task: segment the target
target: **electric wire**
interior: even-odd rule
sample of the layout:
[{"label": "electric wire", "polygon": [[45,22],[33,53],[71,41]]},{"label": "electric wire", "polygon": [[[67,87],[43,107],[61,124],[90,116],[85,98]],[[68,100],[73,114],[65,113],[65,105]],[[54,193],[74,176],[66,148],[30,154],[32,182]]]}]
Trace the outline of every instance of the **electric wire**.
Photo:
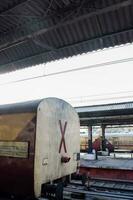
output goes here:
[{"label": "electric wire", "polygon": [[107,67],[109,67],[111,65],[124,63],[129,62],[133,62],[133,56],[132,58],[128,58],[119,60],[106,62],[104,63],[96,64],[88,66],[88,65],[86,66],[73,69],[70,69],[62,71],[52,73],[46,74],[44,74],[37,76],[26,78],[14,81],[10,81],[5,83],[0,84],[0,86],[3,85],[11,84],[20,82],[27,81],[35,79],[42,78],[50,76],[54,76],[68,73],[79,71],[86,70],[94,68],[98,68],[106,66]]}]

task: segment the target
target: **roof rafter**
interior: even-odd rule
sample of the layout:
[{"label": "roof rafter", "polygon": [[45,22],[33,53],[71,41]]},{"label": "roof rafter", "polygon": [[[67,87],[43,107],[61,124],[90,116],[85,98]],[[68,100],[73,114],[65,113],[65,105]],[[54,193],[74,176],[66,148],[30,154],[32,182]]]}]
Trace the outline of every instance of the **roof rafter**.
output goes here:
[{"label": "roof rafter", "polygon": [[15,3],[9,7],[10,8],[3,10],[5,11],[0,12],[0,16],[5,14],[6,16],[6,13],[15,9],[20,6],[21,6],[31,0],[21,0],[20,2],[16,3]]},{"label": "roof rafter", "polygon": [[[79,49],[83,48],[83,52],[89,52],[94,50],[96,50],[90,47],[92,46],[88,44],[97,43],[98,47],[98,49],[100,49],[104,48],[104,44],[105,40],[113,41],[109,38],[117,38],[120,34],[124,35],[128,34],[132,34],[133,36],[133,28],[131,29],[124,30],[116,33],[114,33],[108,34],[100,37],[94,38],[90,40],[84,41],[70,45],[65,46],[58,49],[53,49],[55,48],[50,46],[44,45],[44,46],[47,50],[47,52],[43,52],[40,54],[35,55],[27,57],[22,59],[14,60],[8,63],[9,64],[1,65],[0,68],[2,72],[2,68],[4,71],[8,71],[9,67],[11,66],[15,67],[15,71],[16,70],[19,68],[21,68],[21,64],[25,63],[25,59],[28,62],[32,61],[33,62],[36,64],[38,64],[38,59],[40,63],[42,63],[47,61],[51,61],[48,59],[49,60],[45,60],[42,58],[46,58],[50,57],[48,56],[49,54],[53,56],[55,58],[53,59],[58,59],[58,56],[59,54],[61,59],[63,57],[61,56],[63,51],[66,50],[66,53],[69,48],[70,48],[72,52],[74,48],[77,48],[77,55],[79,51],[80,54],[81,52],[81,50]],[[72,55],[66,54],[65,57],[71,56]],[[89,48],[85,50],[84,46],[86,46]],[[113,43],[110,42],[110,46],[113,46]],[[73,55],[75,55],[74,52]],[[127,61],[126,59],[125,62]]]},{"label": "roof rafter", "polygon": [[[12,35],[12,40],[9,41],[4,43],[5,44],[0,44],[0,52],[4,47],[4,49],[6,48],[10,48],[16,44],[19,43],[23,43],[21,42],[27,40],[32,39],[33,36],[34,38],[49,31],[51,31],[55,29],[57,29],[63,26],[75,23],[77,21],[83,20],[83,19],[91,17],[95,15],[99,15],[104,13],[116,10],[126,6],[132,5],[133,3],[133,1],[131,0],[126,0],[122,2],[119,2],[119,3],[109,6],[108,6],[104,8],[97,10],[93,12],[82,15],[83,16],[75,17],[75,18],[71,20],[67,20],[62,22],[62,21],[56,24],[49,27],[45,27],[39,30],[35,30],[35,31],[29,33],[29,34],[16,38],[16,33],[14,38]],[[29,0],[24,0],[27,1]],[[17,31],[19,31],[18,29]]]},{"label": "roof rafter", "polygon": [[0,28],[0,72],[23,68],[33,65],[51,61],[53,60],[71,56],[107,47],[133,42],[133,0],[76,0],[78,1],[70,0],[60,0],[59,5],[57,0],[21,0],[7,0],[2,4],[0,1]]}]

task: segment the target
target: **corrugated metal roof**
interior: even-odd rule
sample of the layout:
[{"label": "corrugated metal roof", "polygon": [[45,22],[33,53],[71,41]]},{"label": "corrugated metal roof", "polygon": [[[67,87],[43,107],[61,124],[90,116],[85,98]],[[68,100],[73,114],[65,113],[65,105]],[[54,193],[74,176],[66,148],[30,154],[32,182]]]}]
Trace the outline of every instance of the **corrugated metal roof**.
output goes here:
[{"label": "corrugated metal roof", "polygon": [[86,125],[100,125],[104,124],[106,125],[129,124],[133,124],[133,102],[122,102],[124,103],[107,104],[90,106],[80,107],[75,108],[78,114],[79,114],[81,125],[85,126]]},{"label": "corrugated metal roof", "polygon": [[84,113],[89,112],[87,113],[92,112],[100,112],[104,111],[105,112],[110,111],[114,110],[112,111],[119,110],[123,110],[132,109],[133,111],[133,102],[125,102],[123,103],[106,104],[100,105],[89,106],[81,107],[77,107],[76,110],[78,113]]},{"label": "corrugated metal roof", "polygon": [[6,0],[2,0],[0,3],[0,72],[6,72],[49,61],[79,54],[86,52],[103,48],[127,43],[133,41],[133,0],[59,0]]}]

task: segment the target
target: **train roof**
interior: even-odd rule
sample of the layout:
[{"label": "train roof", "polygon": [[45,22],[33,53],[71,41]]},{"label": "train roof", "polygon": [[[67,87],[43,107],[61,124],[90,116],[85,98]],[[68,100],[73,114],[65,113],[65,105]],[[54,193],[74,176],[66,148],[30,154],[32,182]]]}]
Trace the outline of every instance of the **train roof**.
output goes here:
[{"label": "train roof", "polygon": [[23,113],[28,112],[36,112],[37,110],[37,108],[39,104],[43,99],[38,99],[40,100],[25,101],[27,102],[16,103],[8,104],[0,105],[0,114],[7,114],[16,113],[20,113],[25,112]]}]

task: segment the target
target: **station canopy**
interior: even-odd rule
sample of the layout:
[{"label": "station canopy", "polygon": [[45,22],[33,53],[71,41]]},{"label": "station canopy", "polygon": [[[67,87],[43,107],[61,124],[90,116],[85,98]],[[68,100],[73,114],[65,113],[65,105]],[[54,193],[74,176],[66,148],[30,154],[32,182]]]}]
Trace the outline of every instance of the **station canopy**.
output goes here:
[{"label": "station canopy", "polygon": [[86,126],[91,125],[95,126],[107,125],[126,125],[133,124],[133,102],[123,102],[119,103],[108,104],[98,105],[77,107],[75,108],[80,118],[80,122],[81,126]]},{"label": "station canopy", "polygon": [[50,62],[50,61],[79,54],[95,50],[132,42],[133,40],[133,0],[1,0],[0,3],[0,73],[3,73],[43,63]]}]

